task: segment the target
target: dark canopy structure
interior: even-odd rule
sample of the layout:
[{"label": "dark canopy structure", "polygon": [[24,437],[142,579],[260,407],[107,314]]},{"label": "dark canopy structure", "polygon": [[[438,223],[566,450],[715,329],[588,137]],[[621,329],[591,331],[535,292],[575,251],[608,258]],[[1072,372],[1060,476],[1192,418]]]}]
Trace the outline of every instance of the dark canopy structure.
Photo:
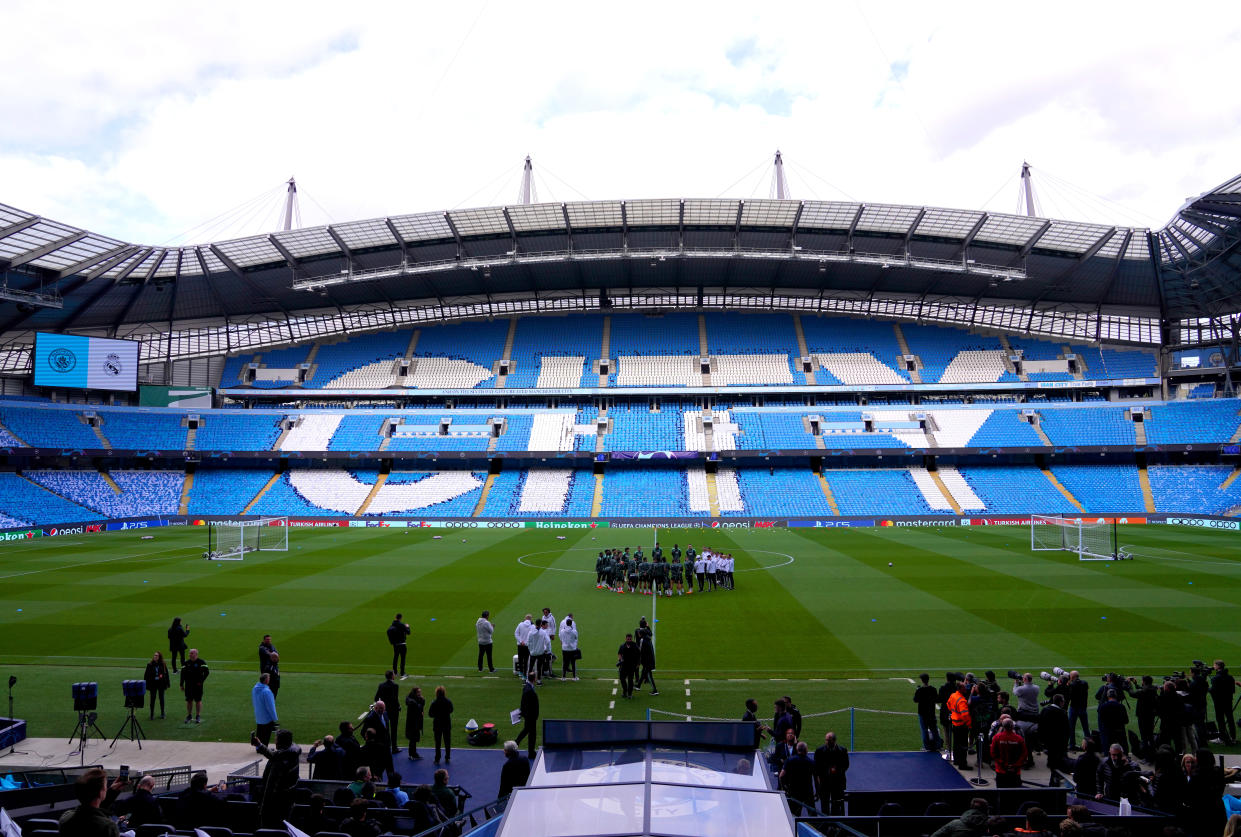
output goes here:
[{"label": "dark canopy structure", "polygon": [[648,199],[502,206],[392,216],[182,247],[135,245],[0,205],[0,334],[8,351],[0,369],[17,370],[36,329],[133,337],[144,341],[143,361],[186,358],[415,322],[568,310],[716,307],[838,312],[1058,335],[1072,339],[1153,344],[1198,341],[1177,327],[1210,325],[1198,338],[1234,328],[1241,305],[1241,176],[1189,200],[1161,231],[937,207],[800,200]]}]

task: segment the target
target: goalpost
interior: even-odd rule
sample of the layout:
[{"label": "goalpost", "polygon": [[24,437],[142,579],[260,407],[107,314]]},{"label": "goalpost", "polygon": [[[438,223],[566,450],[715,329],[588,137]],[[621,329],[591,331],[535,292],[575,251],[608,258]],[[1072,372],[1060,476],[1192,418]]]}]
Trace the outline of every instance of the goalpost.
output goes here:
[{"label": "goalpost", "polygon": [[1116,560],[1127,556],[1118,550],[1115,523],[1091,522],[1077,518],[1037,515],[1031,515],[1031,551],[1068,551],[1076,553],[1080,560]]},{"label": "goalpost", "polygon": [[242,560],[246,552],[257,551],[288,551],[288,517],[275,517],[249,520],[221,521],[208,524],[208,545],[203,557],[209,560]]}]

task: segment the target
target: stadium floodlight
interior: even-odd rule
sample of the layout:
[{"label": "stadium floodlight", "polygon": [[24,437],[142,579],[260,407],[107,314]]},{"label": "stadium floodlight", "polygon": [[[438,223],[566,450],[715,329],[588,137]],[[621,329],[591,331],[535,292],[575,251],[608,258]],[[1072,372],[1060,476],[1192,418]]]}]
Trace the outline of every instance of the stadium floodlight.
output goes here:
[{"label": "stadium floodlight", "polygon": [[1031,551],[1067,551],[1076,553],[1081,561],[1115,560],[1119,557],[1115,522],[1089,521],[1083,519],[1053,516],[1031,515]]},{"label": "stadium floodlight", "polygon": [[208,523],[208,545],[202,557],[208,560],[243,560],[246,553],[256,551],[288,551],[288,517],[275,517],[246,520],[227,520]]}]

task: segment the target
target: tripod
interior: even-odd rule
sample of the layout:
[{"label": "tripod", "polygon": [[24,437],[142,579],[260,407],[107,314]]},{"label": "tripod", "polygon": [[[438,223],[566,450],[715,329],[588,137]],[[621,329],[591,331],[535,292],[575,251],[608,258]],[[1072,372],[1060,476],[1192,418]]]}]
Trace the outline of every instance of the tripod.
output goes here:
[{"label": "tripod", "polygon": [[135,707],[131,705],[127,707],[128,709],[128,716],[123,723],[118,732],[112,741],[112,746],[114,746],[119,738],[128,731],[127,739],[131,741],[137,741],[139,750],[142,750],[142,740],[146,738],[145,734],[135,714]]},{"label": "tripod", "polygon": [[80,755],[80,762],[84,767],[84,756],[87,743],[91,736],[89,732],[93,729],[99,739],[103,740],[107,737],[98,726],[96,722],[98,716],[96,712],[90,712],[79,710],[77,723],[68,740],[70,742],[78,741],[78,748],[74,751]]},{"label": "tripod", "polygon": [[[16,683],[16,677],[10,677],[8,688],[8,717],[11,722],[15,722],[14,709],[13,687]],[[16,754],[25,755],[30,755],[29,751],[19,751],[15,749],[16,737],[14,741],[7,752],[3,753],[0,757]]]}]

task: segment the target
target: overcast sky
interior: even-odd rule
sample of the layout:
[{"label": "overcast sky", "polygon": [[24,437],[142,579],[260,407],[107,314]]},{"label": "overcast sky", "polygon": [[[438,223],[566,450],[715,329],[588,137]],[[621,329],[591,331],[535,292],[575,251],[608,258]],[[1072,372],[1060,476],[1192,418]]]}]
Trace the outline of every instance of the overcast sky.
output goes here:
[{"label": "overcast sky", "polygon": [[1241,172],[1241,99],[1233,79],[1241,21],[1235,2],[1193,4],[1176,13],[1167,3],[963,4],[933,3],[524,3],[466,0],[450,3],[88,3],[6,0],[0,5],[0,57],[0,202],[140,244],[190,243],[275,230],[283,180],[297,176],[304,224],[516,202],[523,156],[533,156],[539,200],[561,201],[656,197],[769,197],[774,150],[783,151],[793,197],[1016,211],[1020,163],[1030,161],[1043,215],[1159,228],[1185,200]]}]

